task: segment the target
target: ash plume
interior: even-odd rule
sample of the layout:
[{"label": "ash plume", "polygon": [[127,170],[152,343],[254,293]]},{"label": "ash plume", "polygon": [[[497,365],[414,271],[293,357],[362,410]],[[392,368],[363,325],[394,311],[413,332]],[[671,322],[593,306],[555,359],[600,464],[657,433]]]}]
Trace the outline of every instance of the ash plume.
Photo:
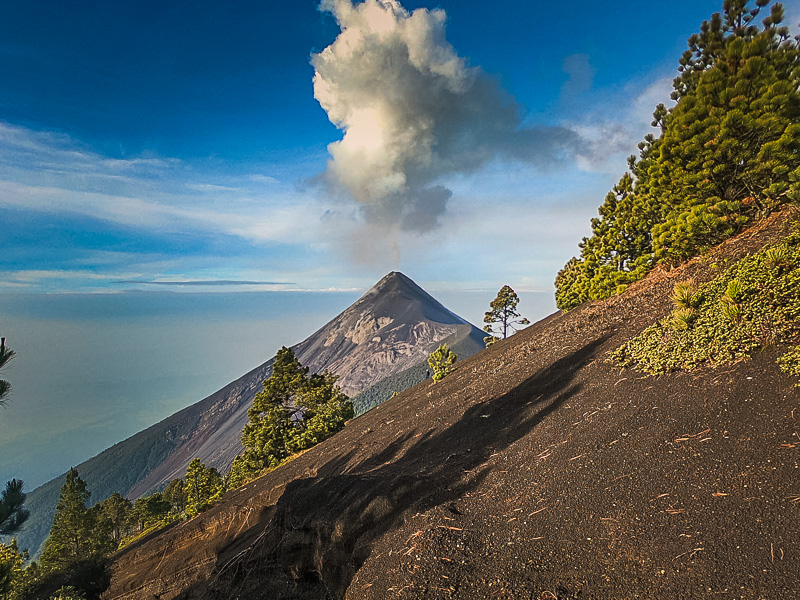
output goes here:
[{"label": "ash plume", "polygon": [[322,0],[320,8],[333,14],[342,31],[332,44],[311,58],[315,69],[314,94],[332,122],[344,132],[343,138],[329,145],[330,157],[324,179],[331,189],[343,192],[360,203],[366,222],[411,232],[424,232],[436,227],[453,193],[440,183],[444,175],[474,171],[496,157],[505,157],[545,167],[577,149],[578,135],[571,130],[555,127],[521,128],[520,106],[485,73],[459,56],[445,38],[445,11],[420,9],[409,12],[396,0],[366,0],[360,4],[347,0]]}]

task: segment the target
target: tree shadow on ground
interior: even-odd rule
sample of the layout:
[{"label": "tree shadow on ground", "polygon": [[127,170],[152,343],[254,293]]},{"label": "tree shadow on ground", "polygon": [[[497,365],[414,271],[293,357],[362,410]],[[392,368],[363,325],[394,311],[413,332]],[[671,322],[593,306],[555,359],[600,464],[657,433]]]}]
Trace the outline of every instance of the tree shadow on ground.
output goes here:
[{"label": "tree shadow on ground", "polygon": [[[388,444],[384,450],[353,466],[348,466],[355,455],[355,450],[338,456],[317,470],[316,476],[290,482],[274,509],[266,511],[259,523],[243,534],[258,540],[233,559],[220,559],[211,582],[203,584],[205,597],[218,598],[249,597],[259,591],[263,597],[341,598],[358,570],[370,554],[374,540],[398,525],[409,512],[422,513],[438,506],[449,506],[479,485],[491,470],[488,462],[492,454],[506,448],[528,434],[546,418],[583,388],[573,381],[578,371],[591,362],[608,335],[597,339],[533,375],[511,391],[497,398],[472,405],[455,424],[443,430],[411,430]],[[191,590],[185,597],[193,597]]]}]

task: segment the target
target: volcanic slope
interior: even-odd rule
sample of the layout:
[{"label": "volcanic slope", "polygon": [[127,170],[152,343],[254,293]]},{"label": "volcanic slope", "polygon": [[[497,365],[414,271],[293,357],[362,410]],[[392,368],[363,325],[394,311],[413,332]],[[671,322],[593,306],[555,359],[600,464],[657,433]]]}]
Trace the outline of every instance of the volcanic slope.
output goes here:
[{"label": "volcanic slope", "polygon": [[796,598],[800,556],[800,387],[776,365],[777,348],[721,368],[706,367],[656,378],[614,366],[607,354],[671,310],[673,284],[691,278],[700,283],[715,276],[711,263],[734,261],[782,235],[788,215],[785,211],[680,268],[655,271],[617,297],[550,317],[464,361],[443,382],[423,382],[349,423],[343,431],[278,469],[225,496],[221,503],[191,521],[180,523],[117,554],[107,600],[223,598],[320,599],[448,598],[579,599]]},{"label": "volcanic slope", "polygon": [[[405,372],[422,362],[443,341],[463,357],[484,349],[483,332],[450,311],[402,273],[392,271],[350,307],[294,348],[297,358],[313,372],[328,370],[339,375],[338,385],[349,395],[364,391],[392,375]],[[208,397],[108,449],[76,467],[92,492],[92,501],[100,501],[117,491],[133,499],[163,487],[172,479],[183,476],[190,461],[195,457],[225,472],[242,448],[240,437],[254,397],[262,388],[262,382],[271,375],[272,359]],[[26,505],[32,515],[18,539],[21,548],[37,549],[48,534],[63,481],[63,475],[29,493]],[[419,380],[412,379],[396,390],[401,391]],[[384,390],[380,400],[391,397],[391,390]]]}]

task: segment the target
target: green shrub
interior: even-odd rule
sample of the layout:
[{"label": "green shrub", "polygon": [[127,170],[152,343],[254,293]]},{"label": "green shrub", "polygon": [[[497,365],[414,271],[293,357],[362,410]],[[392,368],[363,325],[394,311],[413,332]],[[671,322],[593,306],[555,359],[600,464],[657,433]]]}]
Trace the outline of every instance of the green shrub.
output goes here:
[{"label": "green shrub", "polygon": [[741,301],[744,289],[741,283],[738,279],[734,279],[729,281],[725,292],[722,297],[723,301],[729,304],[737,304]]},{"label": "green shrub", "polygon": [[[703,296],[696,309],[679,309],[647,328],[642,333],[611,353],[611,357],[621,366],[634,367],[647,373],[656,374],[677,370],[687,370],[704,363],[719,365],[749,356],[755,349],[773,345],[792,344],[800,325],[800,268],[777,270],[763,269],[766,258],[773,248],[785,248],[787,265],[800,265],[800,231],[795,223],[795,231],[780,244],[768,246],[733,265],[712,281],[701,286],[697,293]],[[778,360],[785,372],[800,375],[800,353],[796,346]]]},{"label": "green shrub", "polygon": [[[793,347],[785,354],[778,358],[778,362],[783,372],[799,377],[800,377],[800,345],[798,345]],[[795,385],[800,388],[800,382]]]},{"label": "green shrub", "polygon": [[[741,314],[742,316],[741,308],[738,304],[722,301],[721,306],[722,312],[726,319],[732,322],[737,323],[741,322]],[[723,300],[725,297],[723,295]]]},{"label": "green shrub", "polygon": [[455,364],[457,361],[458,357],[455,353],[451,351],[447,344],[443,343],[434,351],[429,356],[427,360],[433,372],[433,376],[434,382],[438,382],[455,370]]},{"label": "green shrub", "polygon": [[673,311],[671,316],[670,323],[673,328],[678,331],[685,330],[690,327],[695,318],[695,311],[691,308],[684,308]]},{"label": "green shrub", "polygon": [[787,267],[789,262],[789,255],[788,248],[783,245],[771,248],[765,253],[764,260],[764,264],[770,269],[777,269]]}]

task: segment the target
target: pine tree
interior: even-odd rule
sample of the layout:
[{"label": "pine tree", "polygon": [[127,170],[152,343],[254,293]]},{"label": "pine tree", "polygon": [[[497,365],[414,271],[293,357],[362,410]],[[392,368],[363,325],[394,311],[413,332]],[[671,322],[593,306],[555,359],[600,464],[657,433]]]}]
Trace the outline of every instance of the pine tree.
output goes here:
[{"label": "pine tree", "polygon": [[18,530],[29,516],[29,512],[23,507],[26,495],[22,490],[23,486],[23,482],[17,479],[13,479],[6,483],[6,488],[0,495],[0,535],[7,535]]},{"label": "pine tree", "polygon": [[[23,481],[15,479],[6,483],[6,487],[0,495],[0,535],[8,535],[19,530],[29,516],[29,512],[23,507],[26,495],[23,491]],[[22,571],[22,564],[27,558],[27,553],[20,553],[16,545],[16,540],[12,540],[10,545],[0,544],[0,596],[8,593],[14,579],[18,579]],[[13,358],[15,353],[5,345],[5,337],[0,339],[0,370]],[[11,389],[10,384],[4,380],[0,380],[0,406],[4,406]]]},{"label": "pine tree", "polygon": [[439,381],[445,377],[454,370],[454,366],[457,361],[458,357],[447,345],[443,343],[434,351],[429,356],[427,361],[433,372],[433,378],[435,382]]},{"label": "pine tree", "polygon": [[[0,340],[0,370],[14,357],[15,352],[6,346],[6,338],[2,337]],[[11,390],[11,384],[7,381],[0,378],[0,406],[5,406],[9,394]]]},{"label": "pine tree", "polygon": [[0,544],[0,597],[5,598],[12,588],[23,575],[24,571],[23,567],[24,563],[28,558],[28,553],[19,551],[16,540],[12,540],[10,544]]},{"label": "pine tree", "polygon": [[252,408],[248,411],[249,423],[245,425],[242,435],[242,441],[249,454],[248,461],[260,466],[259,470],[267,467],[276,466],[289,455],[285,445],[292,426],[291,417],[296,399],[306,386],[308,369],[301,365],[290,348],[282,347],[278,352],[273,363],[271,376],[263,382],[263,390],[255,396]]},{"label": "pine tree", "polygon": [[234,460],[228,481],[229,487],[237,487],[265,469],[277,466],[291,454],[302,450],[322,441],[343,427],[346,421],[353,417],[353,406],[349,399],[335,385],[337,377],[329,373],[308,375],[308,368],[301,365],[290,348],[283,347],[277,354],[273,363],[272,374],[264,383],[264,389],[255,396],[253,407],[248,411],[249,421],[245,426],[242,435],[245,452]]},{"label": "pine tree", "polygon": [[190,462],[185,476],[186,486],[187,506],[186,511],[189,516],[194,516],[211,505],[221,496],[224,491],[223,479],[215,468],[206,467],[197,457]]},{"label": "pine tree", "polygon": [[186,485],[183,479],[179,478],[174,478],[167,486],[161,495],[165,501],[169,502],[173,511],[178,513],[182,512],[186,509],[187,503]]},{"label": "pine tree", "polygon": [[323,441],[344,427],[346,421],[352,418],[354,414],[353,406],[349,399],[336,385],[338,376],[326,371],[321,374],[313,374],[308,378],[304,390],[295,400],[296,405],[293,415],[293,422],[287,441],[287,450],[291,454],[307,449]]},{"label": "pine tree", "polygon": [[[23,482],[19,480],[13,479],[6,483],[6,488],[0,495],[0,535],[6,535],[17,531],[28,517],[30,513],[22,507],[27,495],[22,492]],[[0,370],[14,357],[15,353],[6,346],[4,336],[0,341]],[[4,380],[0,380],[0,406],[4,406],[11,389],[10,384]]]},{"label": "pine tree", "polygon": [[116,492],[105,500],[97,505],[100,511],[100,518],[105,520],[110,531],[111,538],[118,543],[125,535],[127,526],[133,507],[132,502],[117,492]]},{"label": "pine tree", "polygon": [[[498,336],[502,334],[502,339],[508,338],[509,330],[517,331],[515,325],[527,325],[531,322],[525,318],[520,318],[520,314],[516,310],[519,300],[518,296],[510,286],[504,285],[498,293],[496,298],[490,304],[491,310],[485,313],[484,322],[488,324],[484,326],[484,331],[492,335],[483,339],[488,346],[496,340]],[[495,326],[499,327],[499,331],[495,331]]]},{"label": "pine tree", "polygon": [[128,515],[128,522],[129,526],[136,530],[141,531],[159,521],[168,514],[171,508],[171,504],[163,499],[162,493],[157,492],[148,496],[144,496],[137,499]]},{"label": "pine tree", "polygon": [[71,468],[66,476],[65,482],[62,487],[52,526],[39,562],[45,571],[53,571],[64,570],[73,565],[82,561],[100,558],[109,550],[109,536],[100,535],[97,525],[97,511],[87,509],[86,503],[91,495],[87,488],[86,482],[80,478],[76,468]]}]

